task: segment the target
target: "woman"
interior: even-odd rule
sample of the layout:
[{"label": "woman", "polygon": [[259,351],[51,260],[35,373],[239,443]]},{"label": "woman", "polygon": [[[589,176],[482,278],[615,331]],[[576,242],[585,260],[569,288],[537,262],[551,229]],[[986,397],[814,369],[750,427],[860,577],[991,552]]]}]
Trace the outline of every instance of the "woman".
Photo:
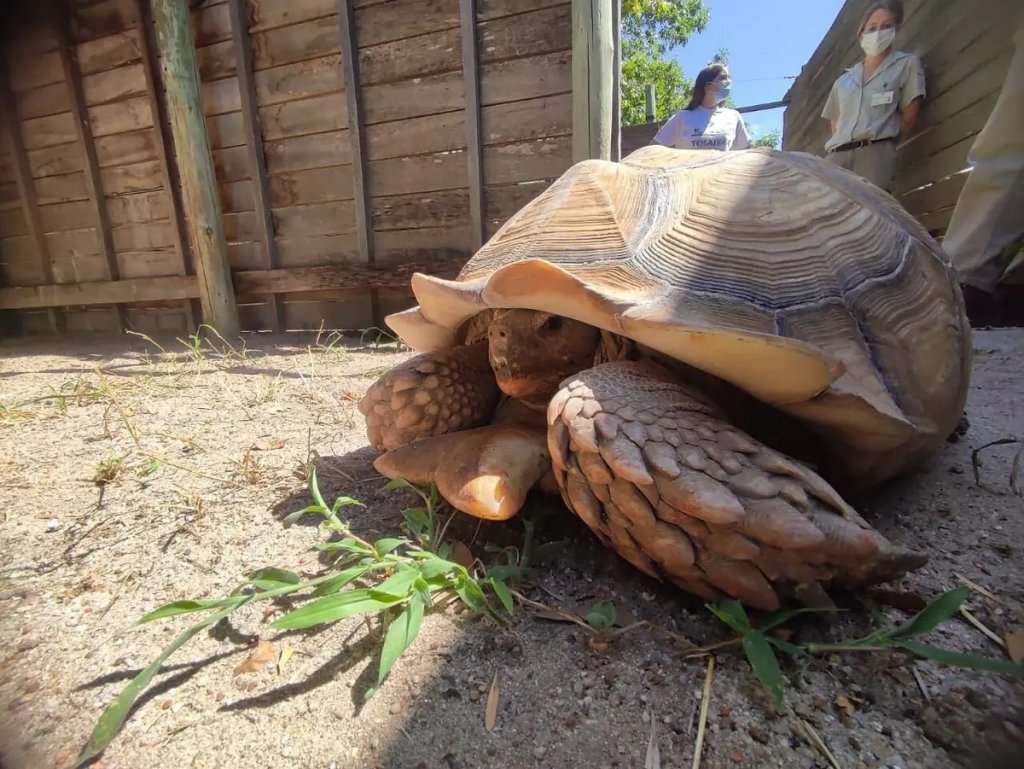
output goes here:
[{"label": "woman", "polygon": [[862,18],[858,35],[865,59],[843,73],[834,83],[822,114],[830,123],[831,135],[825,145],[828,160],[861,176],[888,191],[892,191],[898,141],[909,136],[915,126],[925,94],[925,77],[920,59],[916,55],[893,49],[893,41],[903,18],[902,5],[896,0],[885,0],[871,4]]},{"label": "woman", "polygon": [[727,68],[721,64],[713,64],[701,70],[697,77],[691,98],[687,106],[668,120],[653,139],[654,143],[679,149],[704,149],[725,151],[744,149],[751,145],[751,140],[739,111],[721,106],[731,91],[731,80]]}]

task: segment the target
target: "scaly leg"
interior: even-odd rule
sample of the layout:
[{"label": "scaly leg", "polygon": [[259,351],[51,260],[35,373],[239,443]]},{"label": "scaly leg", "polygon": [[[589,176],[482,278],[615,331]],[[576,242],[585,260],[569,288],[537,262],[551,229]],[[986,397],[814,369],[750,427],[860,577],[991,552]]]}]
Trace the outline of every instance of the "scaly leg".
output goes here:
[{"label": "scaly leg", "polygon": [[833,581],[850,587],[888,580],[925,563],[923,556],[895,547],[868,525],[821,477],[731,426],[701,394],[675,382],[668,371],[650,362],[617,362],[597,366],[565,380],[548,408],[548,445],[563,500],[602,540],[643,572],[713,601],[723,593],[763,610],[777,610],[781,595],[792,595],[807,604],[829,604],[823,585]]},{"label": "scaly leg", "polygon": [[421,438],[477,427],[490,419],[500,395],[488,358],[488,344],[484,342],[440,352],[417,355],[390,370],[371,386],[358,407],[366,419],[368,440],[376,451],[389,451]]}]

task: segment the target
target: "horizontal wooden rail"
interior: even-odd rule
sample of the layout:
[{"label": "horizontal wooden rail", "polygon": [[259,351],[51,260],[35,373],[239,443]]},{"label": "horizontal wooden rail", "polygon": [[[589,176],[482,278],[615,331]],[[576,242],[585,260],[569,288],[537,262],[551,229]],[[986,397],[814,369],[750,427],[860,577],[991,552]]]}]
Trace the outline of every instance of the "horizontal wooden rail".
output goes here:
[{"label": "horizontal wooden rail", "polygon": [[[232,274],[235,294],[240,297],[344,289],[407,289],[412,273],[418,272],[444,277],[454,277],[468,257],[450,257],[398,264],[347,264],[268,270],[237,271]],[[199,297],[199,288],[196,276],[164,276],[69,284],[57,284],[27,287],[0,288],[0,309],[33,309],[63,306],[82,306],[180,300]]]}]

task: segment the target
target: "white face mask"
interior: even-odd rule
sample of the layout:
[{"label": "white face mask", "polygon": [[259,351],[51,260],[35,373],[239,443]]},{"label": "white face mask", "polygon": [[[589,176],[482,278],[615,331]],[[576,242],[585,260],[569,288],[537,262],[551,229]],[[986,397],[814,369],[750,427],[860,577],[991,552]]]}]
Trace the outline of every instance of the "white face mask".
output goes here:
[{"label": "white face mask", "polygon": [[866,55],[872,56],[881,53],[890,47],[895,37],[896,32],[895,28],[888,28],[866,33],[861,36],[860,41],[861,46]]}]

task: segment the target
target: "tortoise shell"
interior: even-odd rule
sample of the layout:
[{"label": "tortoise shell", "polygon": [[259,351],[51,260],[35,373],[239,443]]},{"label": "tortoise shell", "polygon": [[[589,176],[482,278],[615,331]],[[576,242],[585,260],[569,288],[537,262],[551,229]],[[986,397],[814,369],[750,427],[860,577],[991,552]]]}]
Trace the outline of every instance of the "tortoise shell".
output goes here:
[{"label": "tortoise shell", "polygon": [[615,163],[590,159],[575,165],[515,215],[470,259],[454,281],[416,274],[411,283],[419,306],[388,317],[387,323],[418,352],[444,349],[460,343],[459,331],[467,320],[490,308],[523,308],[555,313],[600,327],[724,380],[809,425],[824,438],[841,465],[844,480],[863,488],[916,466],[950,435],[962,414],[969,382],[971,355],[970,328],[951,261],[925,229],[888,194],[851,173],[810,154],[762,150],[721,153],[648,146]]}]

